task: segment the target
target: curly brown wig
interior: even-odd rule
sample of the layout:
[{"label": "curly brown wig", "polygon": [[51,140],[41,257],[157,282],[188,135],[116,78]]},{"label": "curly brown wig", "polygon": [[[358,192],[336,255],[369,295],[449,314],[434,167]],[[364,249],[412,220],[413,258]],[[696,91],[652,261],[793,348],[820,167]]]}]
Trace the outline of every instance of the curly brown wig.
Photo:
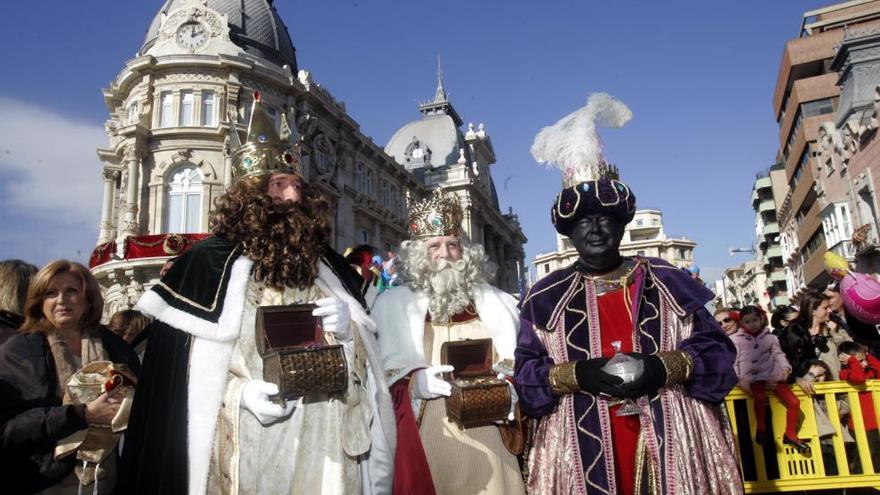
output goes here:
[{"label": "curly brown wig", "polygon": [[269,176],[244,179],[234,185],[222,196],[215,200],[215,208],[210,217],[211,230],[214,234],[242,247],[243,253],[255,262],[253,277],[258,281],[275,288],[291,287],[306,288],[311,286],[318,275],[318,265],[331,231],[328,200],[306,183],[302,184],[301,201],[276,203],[266,192]]}]

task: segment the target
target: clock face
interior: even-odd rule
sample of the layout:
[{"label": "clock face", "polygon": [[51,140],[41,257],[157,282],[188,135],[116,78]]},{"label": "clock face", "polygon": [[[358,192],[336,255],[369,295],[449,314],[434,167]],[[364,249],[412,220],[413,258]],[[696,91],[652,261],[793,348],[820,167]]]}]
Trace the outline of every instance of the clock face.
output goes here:
[{"label": "clock face", "polygon": [[181,25],[178,29],[176,35],[176,41],[182,48],[195,49],[201,47],[208,40],[208,34],[204,26],[198,22],[188,22]]}]

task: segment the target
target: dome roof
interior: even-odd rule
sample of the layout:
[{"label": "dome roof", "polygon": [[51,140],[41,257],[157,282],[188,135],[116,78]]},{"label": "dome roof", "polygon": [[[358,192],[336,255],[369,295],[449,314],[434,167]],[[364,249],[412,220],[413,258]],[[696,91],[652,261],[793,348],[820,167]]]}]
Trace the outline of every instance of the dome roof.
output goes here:
[{"label": "dome roof", "polygon": [[416,140],[423,151],[430,154],[430,161],[434,167],[456,163],[459,157],[459,148],[466,148],[463,136],[451,115],[441,114],[427,115],[422,119],[408,123],[399,129],[388,142],[385,148],[386,153],[391,156],[400,164],[407,165],[411,146]]},{"label": "dome roof", "polygon": [[[271,0],[206,0],[207,7],[228,16],[231,40],[242,48],[245,52],[281,65],[289,65],[295,74],[297,70],[295,49],[286,27],[278,15]],[[138,54],[142,55],[154,45],[158,37],[162,14],[170,12],[186,3],[180,0],[167,0],[149,26],[145,40]]]}]

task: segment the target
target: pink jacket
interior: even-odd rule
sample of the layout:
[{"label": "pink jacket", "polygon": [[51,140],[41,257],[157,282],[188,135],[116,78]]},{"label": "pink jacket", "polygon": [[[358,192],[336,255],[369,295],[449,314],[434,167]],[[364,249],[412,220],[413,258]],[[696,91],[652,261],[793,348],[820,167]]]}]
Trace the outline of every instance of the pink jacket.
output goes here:
[{"label": "pink jacket", "polygon": [[771,333],[769,329],[765,329],[755,336],[740,328],[730,337],[737,349],[737,356],[734,366],[741,387],[750,392],[752,383],[756,381],[766,381],[771,388],[777,383],[785,380],[786,372],[791,372],[791,367],[780,347],[777,337]]}]

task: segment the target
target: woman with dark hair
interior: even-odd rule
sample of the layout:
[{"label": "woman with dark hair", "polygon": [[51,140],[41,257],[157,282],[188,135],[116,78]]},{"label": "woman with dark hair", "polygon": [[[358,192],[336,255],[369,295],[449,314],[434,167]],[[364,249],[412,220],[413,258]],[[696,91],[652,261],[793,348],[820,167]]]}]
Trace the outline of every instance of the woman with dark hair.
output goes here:
[{"label": "woman with dark hair", "polygon": [[120,393],[108,392],[85,404],[77,404],[67,391],[67,383],[83,366],[96,361],[110,361],[127,365],[136,374],[139,368],[138,359],[124,341],[99,325],[104,303],[98,283],[85,266],[65,260],[56,260],[41,269],[31,283],[24,309],[25,320],[19,333],[0,346],[0,461],[5,471],[15,475],[4,476],[4,489],[11,493],[31,493],[46,490],[53,494],[77,493],[80,486],[100,482],[101,494],[112,491],[115,476],[116,452],[112,452],[96,466],[85,469],[75,454],[80,447],[65,456],[56,455],[57,447],[69,445],[70,436],[93,425],[109,425],[116,415],[122,401]]},{"label": "woman with dark hair", "polygon": [[770,324],[772,329],[772,333],[778,337],[784,330],[786,328],[798,318],[798,308],[787,305],[778,308],[774,311],[771,317]]},{"label": "woman with dark hair", "polygon": [[[809,289],[801,297],[798,318],[783,330],[779,337],[780,345],[792,367],[792,372],[787,379],[790,383],[796,381],[806,393],[812,395],[813,391],[812,382],[803,378],[808,370],[808,362],[830,352],[829,341],[825,329],[825,325],[829,319],[830,310],[828,297],[818,291]],[[826,359],[826,364],[831,365]]]}]

